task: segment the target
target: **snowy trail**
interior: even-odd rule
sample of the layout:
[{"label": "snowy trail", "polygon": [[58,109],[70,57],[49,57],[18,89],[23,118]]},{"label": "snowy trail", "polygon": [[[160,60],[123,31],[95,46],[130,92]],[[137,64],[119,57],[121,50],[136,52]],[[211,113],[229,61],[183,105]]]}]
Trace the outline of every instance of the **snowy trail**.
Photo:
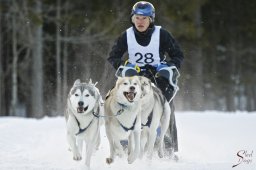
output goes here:
[{"label": "snowy trail", "polygon": [[[256,170],[256,114],[239,113],[225,114],[218,112],[176,112],[176,118],[178,131],[179,147],[179,151],[178,155],[180,159],[178,162],[172,161],[167,158],[160,159],[155,155],[152,161],[146,159],[140,160],[136,160],[134,164],[129,165],[125,158],[119,158],[115,160],[114,164],[108,165],[104,162],[109,153],[108,142],[105,135],[104,126],[101,128],[102,136],[102,141],[99,149],[92,157],[91,170],[132,170],[224,170]],[[45,118],[40,120],[8,117],[0,117],[0,170],[72,170],[83,169],[83,161],[78,162],[72,161],[72,155],[67,148],[65,121],[63,117],[53,118]],[[241,150],[247,151],[247,156],[243,155],[243,162],[234,168],[231,166],[239,163],[239,158],[236,153]],[[252,152],[251,156],[248,154]]]}]

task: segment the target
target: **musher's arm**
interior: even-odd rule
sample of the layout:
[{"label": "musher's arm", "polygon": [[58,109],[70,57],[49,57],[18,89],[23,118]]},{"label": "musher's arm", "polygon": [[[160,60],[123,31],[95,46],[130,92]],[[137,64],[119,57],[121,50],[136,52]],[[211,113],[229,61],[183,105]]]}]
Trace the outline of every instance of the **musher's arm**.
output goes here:
[{"label": "musher's arm", "polygon": [[166,61],[169,66],[174,65],[179,69],[182,63],[184,56],[178,43],[177,42],[169,32],[161,28],[160,33],[160,53],[162,53],[161,56],[165,55],[165,53],[167,53],[169,57],[166,58]]},{"label": "musher's arm", "polygon": [[127,42],[126,31],[122,33],[120,37],[117,38],[115,42],[109,55],[109,58],[107,59],[110,63],[115,69],[119,69],[117,68],[125,62],[120,58],[122,58],[125,52],[127,52],[128,47]]}]

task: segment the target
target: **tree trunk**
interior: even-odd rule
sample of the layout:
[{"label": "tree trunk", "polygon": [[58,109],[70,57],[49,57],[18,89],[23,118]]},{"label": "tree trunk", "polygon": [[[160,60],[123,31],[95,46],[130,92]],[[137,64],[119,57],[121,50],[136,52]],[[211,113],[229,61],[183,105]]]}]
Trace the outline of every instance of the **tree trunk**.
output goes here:
[{"label": "tree trunk", "polygon": [[256,109],[256,88],[254,85],[252,88],[253,92],[253,96],[251,101],[252,103],[252,109],[249,111],[255,111]]},{"label": "tree trunk", "polygon": [[4,113],[3,105],[2,101],[3,97],[4,86],[3,81],[4,83],[3,78],[3,72],[2,57],[2,13],[0,9],[0,116],[3,116],[4,115],[3,111]]},{"label": "tree trunk", "polygon": [[[41,118],[44,116],[43,109],[43,62],[42,58],[43,52],[43,40],[42,36],[43,32],[42,27],[42,18],[40,17],[41,21],[41,23],[36,25],[34,38],[33,56],[32,71],[32,94],[31,98],[32,102],[31,109],[31,115],[32,117]],[[42,14],[42,2],[40,1],[36,1],[36,5],[35,9],[37,16],[41,16]]]},{"label": "tree trunk", "polygon": [[[62,92],[64,101],[63,102],[64,106],[66,104],[66,100],[64,99],[67,99],[68,91],[68,73],[67,75],[68,66],[67,62],[68,58],[68,43],[65,41],[63,45],[63,90]],[[68,23],[65,23],[64,30],[64,37],[67,37],[68,35]],[[67,15],[68,3],[67,1],[65,4],[65,15]]]},{"label": "tree trunk", "polygon": [[56,76],[57,80],[56,99],[56,112],[54,116],[60,115],[63,109],[62,105],[61,90],[62,92],[61,85],[61,55],[60,50],[61,52],[60,31],[60,0],[57,0],[57,4],[56,17],[57,21],[56,22],[56,69],[57,73]]},{"label": "tree trunk", "polygon": [[11,104],[9,110],[10,117],[11,116],[19,116],[17,115],[18,97],[18,90],[17,73],[17,64],[18,60],[17,43],[17,35],[16,28],[17,28],[15,15],[13,15],[12,18],[12,50],[13,56],[12,65],[12,69],[11,76],[12,74],[11,83],[12,88],[11,95]]},{"label": "tree trunk", "polygon": [[[237,77],[236,72],[237,66],[236,62],[237,54],[236,49],[239,49],[239,46],[237,46],[238,39],[235,38],[228,46],[229,52],[226,56],[230,56],[226,59],[229,66],[226,69],[226,77],[228,81],[227,80],[226,97],[226,101],[227,111],[229,111],[231,112],[236,110],[236,106],[235,99],[237,96],[237,90],[236,86],[237,86],[236,82]],[[234,37],[233,35],[232,37]]]},{"label": "tree trunk", "polygon": [[191,108],[193,110],[203,110],[204,108],[204,98],[203,79],[203,65],[202,52],[201,41],[202,35],[201,16],[201,7],[199,3],[197,10],[195,12],[195,16],[196,36],[196,41],[199,43],[196,43],[196,47],[192,47],[194,48],[194,52],[192,55],[193,59],[192,66],[191,66],[193,70],[194,76],[193,80],[191,82],[191,98],[192,96],[191,105],[192,103]]},{"label": "tree trunk", "polygon": [[255,109],[255,100],[254,102],[255,96],[254,97],[255,93],[255,87],[253,85],[247,84],[245,87],[246,103],[246,110],[249,111],[254,111]]},{"label": "tree trunk", "polygon": [[64,100],[62,101],[64,105],[66,104],[66,100],[64,99],[67,99],[68,91],[68,76],[67,72],[68,68],[67,60],[68,56],[68,47],[67,42],[64,42],[63,49],[63,92],[62,90],[63,98]]}]

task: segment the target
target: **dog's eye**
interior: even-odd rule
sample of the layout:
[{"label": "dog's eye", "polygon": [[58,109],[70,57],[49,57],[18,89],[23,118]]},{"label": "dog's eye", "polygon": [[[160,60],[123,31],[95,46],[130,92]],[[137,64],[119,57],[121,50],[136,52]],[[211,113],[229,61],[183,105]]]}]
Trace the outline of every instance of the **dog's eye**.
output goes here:
[{"label": "dog's eye", "polygon": [[77,94],[75,94],[75,96],[80,96]]},{"label": "dog's eye", "polygon": [[128,85],[128,83],[123,83],[124,85]]},{"label": "dog's eye", "polygon": [[89,97],[89,94],[86,94],[85,97]]},{"label": "dog's eye", "polygon": [[137,85],[137,83],[134,83],[134,85]]}]

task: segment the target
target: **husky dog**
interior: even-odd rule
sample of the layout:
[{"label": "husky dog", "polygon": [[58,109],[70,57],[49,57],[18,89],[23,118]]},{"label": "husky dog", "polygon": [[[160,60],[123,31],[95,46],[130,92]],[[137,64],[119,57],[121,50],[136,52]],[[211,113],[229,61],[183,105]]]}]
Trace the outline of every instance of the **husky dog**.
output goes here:
[{"label": "husky dog", "polygon": [[142,97],[141,101],[142,105],[141,120],[142,129],[141,136],[141,146],[140,157],[142,157],[145,151],[148,151],[148,155],[150,159],[152,156],[157,135],[157,129],[160,125],[161,129],[161,133],[159,138],[158,149],[158,153],[159,157],[163,157],[163,148],[164,136],[166,132],[168,129],[171,111],[168,101],[165,98],[159,88],[155,87],[154,85],[148,78],[144,77],[140,77],[140,80],[142,88]]},{"label": "husky dog", "polygon": [[[119,77],[114,88],[109,92],[105,101],[104,108],[106,120],[105,118],[105,124],[106,132],[110,147],[110,157],[105,160],[109,164],[113,162],[116,155],[123,156],[124,153],[122,145],[120,143],[121,140],[128,140],[128,146],[129,150],[128,157],[128,163],[132,163],[138,158],[140,151],[140,142],[141,120],[140,116],[141,110],[140,100],[141,96],[141,87],[139,78],[136,76],[131,77]],[[134,146],[129,146],[129,142],[132,138],[134,141]]]},{"label": "husky dog", "polygon": [[71,150],[73,154],[73,160],[82,160],[83,140],[86,144],[86,156],[85,163],[87,167],[90,167],[90,161],[92,153],[95,148],[99,146],[100,142],[100,125],[103,123],[101,119],[98,118],[101,113],[103,108],[101,108],[101,97],[99,91],[91,81],[91,79],[89,83],[81,83],[78,78],[74,83],[74,84],[70,91],[68,96],[65,117],[67,125],[67,139]]}]

